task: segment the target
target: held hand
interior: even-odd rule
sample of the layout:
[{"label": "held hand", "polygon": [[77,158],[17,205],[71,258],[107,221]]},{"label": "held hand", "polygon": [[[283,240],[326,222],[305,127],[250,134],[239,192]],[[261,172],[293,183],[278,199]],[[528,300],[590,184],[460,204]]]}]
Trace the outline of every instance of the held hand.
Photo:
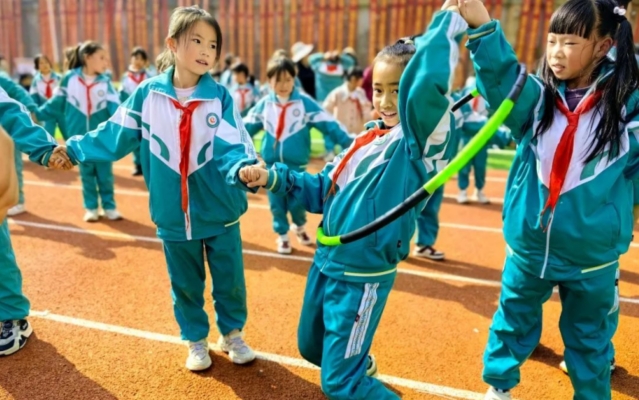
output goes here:
[{"label": "held hand", "polygon": [[481,0],[460,0],[459,10],[461,15],[467,22],[470,28],[477,28],[491,21],[491,18],[485,6]]},{"label": "held hand", "polygon": [[65,170],[69,170],[73,168],[73,164],[72,164],[68,155],[66,151],[66,146],[57,146],[53,151],[53,152],[49,159],[48,167],[54,169]]},{"label": "held hand", "polygon": [[241,168],[239,174],[240,180],[246,184],[250,188],[262,186],[266,186],[268,179],[268,170],[267,170],[261,166],[248,166]]}]

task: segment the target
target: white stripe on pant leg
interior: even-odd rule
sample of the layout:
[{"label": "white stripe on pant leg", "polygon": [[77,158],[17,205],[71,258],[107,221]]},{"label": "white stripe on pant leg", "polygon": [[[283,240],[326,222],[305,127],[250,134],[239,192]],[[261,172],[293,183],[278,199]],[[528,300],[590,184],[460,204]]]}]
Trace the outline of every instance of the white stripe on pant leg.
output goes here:
[{"label": "white stripe on pant leg", "polygon": [[377,298],[376,291],[378,284],[372,284],[368,283],[364,285],[369,287],[369,296],[367,297],[363,312],[360,313],[359,324],[354,340],[354,344],[351,356],[354,356],[360,354],[363,341],[366,335],[366,330],[368,326],[372,312],[372,310]]},{"label": "white stripe on pant leg", "polygon": [[363,344],[365,340],[367,331],[371,318],[377,299],[377,288],[379,287],[379,283],[375,283],[373,286],[371,293],[372,293],[371,297],[370,302],[366,310],[366,317],[362,323],[360,336],[357,345],[356,350],[356,354],[360,354]]},{"label": "white stripe on pant leg", "polygon": [[609,311],[608,315],[610,315],[618,311],[619,309],[620,298],[619,291],[620,267],[616,271],[615,282],[615,286],[614,301],[612,309]]},{"label": "white stripe on pant leg", "polygon": [[376,291],[379,284],[377,283],[373,284],[367,283],[365,285],[365,292],[358,311],[358,318],[353,327],[347,348],[345,358],[349,358],[361,353],[361,349],[372,312],[374,306],[377,298]]},{"label": "white stripe on pant leg", "polygon": [[353,346],[354,346],[359,325],[362,320],[362,314],[365,308],[365,305],[367,301],[368,295],[369,297],[370,288],[368,284],[366,284],[364,289],[364,293],[359,307],[357,315],[357,319],[355,320],[352,328],[344,358],[348,358],[352,356]]}]

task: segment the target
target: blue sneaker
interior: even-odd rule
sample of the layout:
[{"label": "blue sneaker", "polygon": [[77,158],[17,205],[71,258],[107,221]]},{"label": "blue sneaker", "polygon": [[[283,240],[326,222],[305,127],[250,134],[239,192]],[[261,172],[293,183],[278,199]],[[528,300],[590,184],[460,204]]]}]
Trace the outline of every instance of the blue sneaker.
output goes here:
[{"label": "blue sneaker", "polygon": [[29,338],[33,331],[28,321],[23,319],[24,320],[9,320],[0,322],[0,356],[7,356],[15,353],[25,346]]}]

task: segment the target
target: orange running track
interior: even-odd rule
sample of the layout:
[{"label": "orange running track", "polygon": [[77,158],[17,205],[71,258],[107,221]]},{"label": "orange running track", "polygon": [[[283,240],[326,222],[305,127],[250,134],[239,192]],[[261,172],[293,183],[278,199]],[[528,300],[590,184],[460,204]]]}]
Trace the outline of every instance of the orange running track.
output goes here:
[{"label": "orange running track", "polygon": [[[179,341],[179,330],[173,316],[168,276],[162,250],[149,216],[148,199],[142,179],[130,177],[131,159],[116,162],[116,201],[126,221],[84,223],[78,171],[61,172],[45,170],[27,162],[25,166],[25,191],[29,213],[10,220],[11,237],[24,280],[24,292],[31,299],[34,334],[24,350],[0,361],[0,398],[23,400],[88,399],[322,399],[318,371],[302,360],[296,348],[296,330],[307,273],[314,249],[297,246],[292,257],[275,255],[275,235],[271,229],[271,217],[264,192],[249,196],[249,210],[241,220],[249,310],[246,340],[261,356],[250,366],[233,366],[226,356],[216,351],[210,371],[192,374],[183,367],[188,349]],[[436,247],[446,252],[447,262],[432,262],[410,258],[402,264],[373,345],[382,379],[405,399],[482,399],[486,388],[481,379],[482,355],[490,322],[498,300],[500,273],[504,256],[504,244],[501,232],[501,206],[456,205],[454,181],[446,187],[447,196],[440,215],[442,226]],[[637,241],[622,260],[621,319],[616,339],[618,369],[612,379],[615,400],[639,398],[639,245]],[[572,399],[570,380],[557,367],[564,349],[557,329],[560,307],[557,294],[545,305],[545,327],[540,346],[522,369],[522,383],[513,393],[516,399]],[[497,201],[503,196],[506,172],[489,171],[486,193]],[[206,310],[214,322],[211,298],[207,296]],[[316,226],[320,216],[312,215],[308,227]],[[213,344],[219,336],[213,330],[209,338]]]}]

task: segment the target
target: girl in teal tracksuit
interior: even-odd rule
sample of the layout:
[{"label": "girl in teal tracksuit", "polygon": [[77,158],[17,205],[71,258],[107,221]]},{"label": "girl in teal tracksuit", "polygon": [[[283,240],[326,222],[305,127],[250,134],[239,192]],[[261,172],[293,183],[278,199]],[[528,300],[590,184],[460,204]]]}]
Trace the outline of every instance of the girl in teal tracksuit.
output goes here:
[{"label": "girl in teal tracksuit", "polygon": [[[49,58],[43,55],[37,55],[34,60],[35,66],[37,72],[33,80],[30,91],[31,97],[37,106],[41,106],[54,96],[53,95],[60,84],[61,76],[51,69],[52,68]],[[44,123],[44,127],[50,135],[54,136],[57,124],[57,120],[49,120]]]},{"label": "girl in teal tracksuit", "polygon": [[[26,91],[18,84],[11,79],[10,76],[0,70],[0,88],[2,88],[10,98],[20,103],[26,107],[30,113],[32,113],[37,110],[37,106]],[[19,201],[17,205],[8,210],[7,214],[10,216],[15,216],[25,212],[25,200],[23,188],[23,166],[22,153],[18,148],[14,153],[14,160],[18,179]]]},{"label": "girl in teal tracksuit", "polygon": [[[63,120],[60,127],[63,137],[67,139],[75,135],[83,135],[111,117],[119,104],[119,98],[109,79],[104,75],[107,65],[106,50],[98,43],[89,41],[78,46],[72,55],[69,64],[70,71],[65,74],[55,95],[39,108],[36,114],[37,118],[42,121],[55,120]],[[96,162],[80,165],[80,171],[85,212],[84,220],[88,222],[97,222],[100,216],[98,212],[98,193],[100,198],[102,208],[106,217],[111,220],[122,219],[116,208],[114,196],[114,180],[112,162]]]},{"label": "girl in teal tracksuit", "polygon": [[[30,303],[22,292],[22,279],[11,244],[7,221],[5,218],[0,225],[0,356],[13,354],[25,345],[28,338],[32,334],[32,329],[26,319],[29,313]],[[4,90],[0,88],[0,124],[13,139],[18,150],[29,155],[32,162],[51,167],[50,161],[53,150],[57,147],[56,141],[42,128],[34,124],[26,108],[16,101],[12,100]]]},{"label": "girl in teal tracksuit", "polygon": [[[276,162],[284,163],[293,171],[304,171],[310,158],[311,142],[311,128],[315,127],[333,138],[335,142],[346,148],[352,141],[345,128],[313,100],[293,86],[296,72],[294,63],[290,59],[280,57],[271,60],[267,67],[267,76],[271,89],[268,96],[260,100],[243,121],[251,137],[264,128],[266,132],[261,147],[261,155],[269,168]],[[287,201],[285,197],[277,196],[268,191],[269,200],[273,219],[273,229],[278,235],[278,253],[289,254],[293,251],[289,243],[288,232],[290,226],[286,215],[290,212],[294,225],[293,230],[302,246],[313,244],[305,231],[306,213],[303,205]]]},{"label": "girl in teal tracksuit", "polygon": [[[483,379],[491,386],[486,399],[510,399],[510,390],[519,383],[521,366],[539,342],[542,324],[542,304],[550,298],[554,287],[558,286],[563,310],[559,324],[565,346],[565,359],[577,400],[605,400],[611,398],[610,377],[610,348],[618,317],[618,286],[619,257],[628,250],[632,235],[633,186],[639,178],[639,94],[637,90],[639,71],[634,60],[632,28],[614,0],[570,0],[553,13],[545,55],[539,76],[530,76],[514,109],[506,123],[519,147],[508,180],[504,206],[504,236],[508,246],[499,305],[492,324],[484,357]],[[518,64],[514,51],[506,39],[498,21],[492,21],[480,0],[465,2],[463,13],[471,26],[468,45],[474,63],[479,91],[491,106],[502,102],[517,77]],[[610,61],[606,56],[614,40],[618,47],[617,61]]]},{"label": "girl in teal tracksuit", "polygon": [[[158,74],[150,74],[146,69],[148,62],[148,56],[145,50],[140,47],[136,47],[131,51],[130,58],[130,63],[128,69],[123,75],[120,82],[119,97],[120,102],[123,102],[132,94],[142,81]],[[142,175],[141,167],[140,154],[139,148],[133,151],[133,163],[134,165],[133,176],[138,176]]]},{"label": "girl in teal tracksuit", "polygon": [[[328,95],[335,89],[343,84],[344,75],[349,69],[355,65],[352,57],[346,54],[339,54],[336,52],[329,52],[325,53],[318,53],[314,54],[309,57],[309,63],[315,74],[316,95],[315,100],[321,105]],[[329,134],[322,132],[324,137],[326,151],[327,153],[325,159],[330,162],[334,157],[335,143]]]},{"label": "girl in teal tracksuit", "polygon": [[[451,112],[450,84],[455,65],[441,60],[458,60],[459,47],[454,38],[466,30],[468,24],[456,13],[437,13],[425,35],[417,39],[415,46],[401,41],[382,50],[375,60],[373,75],[374,106],[383,119],[369,125],[367,131],[358,136],[352,146],[316,175],[296,171],[278,162],[269,170],[252,167],[241,170],[241,177],[253,185],[262,185],[277,194],[286,195],[288,201],[300,202],[308,211],[324,215],[323,227],[327,235],[339,235],[356,229],[372,221],[403,201],[449,161],[455,150],[450,145],[454,140],[454,118]],[[398,399],[397,395],[369,375],[375,373],[376,367],[368,357],[372,341],[396,275],[397,264],[408,255],[410,240],[414,232],[416,215],[423,208],[423,203],[387,226],[358,241],[336,247],[319,246],[309,273],[298,333],[298,346],[303,357],[321,368],[322,389],[329,399]]]},{"label": "girl in teal tracksuit", "polygon": [[180,327],[182,338],[189,343],[189,355],[186,365],[189,370],[202,370],[211,366],[211,360],[208,350],[209,320],[204,310],[205,256],[214,282],[213,293],[217,325],[221,335],[219,345],[228,352],[233,362],[240,364],[252,361],[256,356],[241,338],[247,315],[246,296],[239,219],[247,210],[246,187],[236,179],[240,168],[257,162],[256,154],[229,92],[222,86],[216,83],[208,72],[219,59],[222,41],[219,25],[206,11],[196,7],[179,7],[172,13],[166,49],[157,65],[162,74],[141,83],[134,92],[108,121],[86,135],[73,137],[67,141],[68,154],[72,161],[87,162],[111,162],[123,157],[139,146],[144,178],[149,190],[151,215],[163,244],[172,290],[175,316]]}]

